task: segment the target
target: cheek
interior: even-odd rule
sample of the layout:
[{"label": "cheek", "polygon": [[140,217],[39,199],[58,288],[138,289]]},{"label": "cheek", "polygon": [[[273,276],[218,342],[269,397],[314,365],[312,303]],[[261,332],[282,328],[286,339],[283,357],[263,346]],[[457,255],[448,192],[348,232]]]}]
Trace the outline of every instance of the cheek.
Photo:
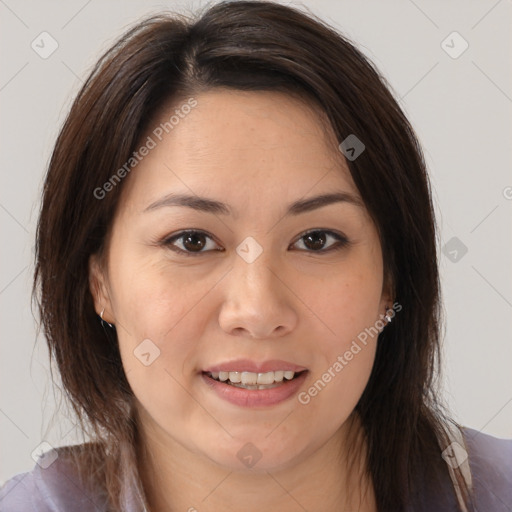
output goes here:
[{"label": "cheek", "polygon": [[120,351],[126,373],[132,387],[147,385],[163,386],[163,381],[169,381],[170,377],[166,370],[179,380],[185,371],[184,366],[195,349],[194,339],[198,339],[207,317],[201,309],[200,304],[211,285],[208,278],[200,280],[190,279],[190,275],[185,272],[177,270],[170,272],[169,266],[162,263],[132,259],[127,257],[116,260],[116,266],[111,271],[111,288],[116,294],[111,296],[116,320]]},{"label": "cheek", "polygon": [[304,296],[304,300],[312,314],[316,317],[319,328],[318,334],[324,347],[331,358],[334,353],[347,350],[352,340],[373,326],[379,318],[382,287],[382,276],[377,264],[374,271],[368,271],[369,266],[359,265],[347,265],[337,272],[330,275],[328,280],[320,282],[313,280],[304,284],[303,289],[308,291]]},{"label": "cheek", "polygon": [[375,343],[366,345],[356,342],[358,346],[349,344],[348,349],[332,355],[328,366],[321,369],[311,377],[297,397],[299,410],[305,422],[313,424],[307,428],[319,430],[329,436],[334,434],[347,420],[353,412],[363,393],[370,376],[375,356]]},{"label": "cheek", "polygon": [[186,418],[190,411],[189,397],[184,390],[189,386],[190,366],[196,346],[194,340],[199,338],[199,333],[202,328],[199,313],[201,308],[196,307],[202,295],[198,289],[189,285],[176,273],[172,275],[161,272],[157,266],[147,265],[134,272],[131,279],[118,288],[116,304],[116,313],[123,325],[118,331],[119,346],[124,369],[130,386],[142,407],[148,411],[150,416],[158,420],[177,414]]},{"label": "cheek", "polygon": [[382,286],[382,275],[379,265],[368,261],[364,257],[359,259],[360,263],[348,265],[338,272],[331,275],[329,279],[319,284],[313,280],[304,287],[309,291],[304,297],[304,301],[314,315],[314,321],[317,326],[316,337],[318,344],[315,370],[306,386],[305,394],[298,399],[300,403],[318,411],[318,415],[325,418],[321,411],[331,410],[330,418],[335,422],[346,419],[357,403],[365,388],[373,366],[379,330],[384,326],[380,320],[380,306]]},{"label": "cheek", "polygon": [[354,272],[330,280],[323,290],[312,290],[310,297],[311,309],[321,321],[315,321],[319,328],[317,332],[317,347],[315,359],[315,370],[310,375],[302,393],[298,395],[298,401],[304,408],[304,414],[317,424],[318,428],[333,432],[350,416],[365,389],[374,363],[378,334],[379,309],[381,286],[381,280],[372,275]]},{"label": "cheek", "polygon": [[152,335],[157,340],[163,340],[172,330],[180,328],[180,324],[184,318],[195,314],[194,309],[214,283],[213,277],[194,276],[189,270],[185,270],[176,265],[173,267],[161,257],[157,260],[125,257],[117,260],[116,268],[112,270],[112,289],[116,291],[113,299],[116,318],[125,325],[131,337],[136,339]]}]

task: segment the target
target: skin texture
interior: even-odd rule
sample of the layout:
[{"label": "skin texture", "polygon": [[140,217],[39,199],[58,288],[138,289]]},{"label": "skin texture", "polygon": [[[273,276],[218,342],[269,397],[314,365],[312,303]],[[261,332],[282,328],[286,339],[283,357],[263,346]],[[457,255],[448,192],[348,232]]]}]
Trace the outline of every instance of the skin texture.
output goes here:
[{"label": "skin texture", "polygon": [[[309,371],[301,391],[307,390],[349,347],[358,334],[378,321],[393,302],[384,288],[382,253],[377,231],[364,206],[339,202],[297,215],[284,215],[288,205],[294,201],[340,190],[360,198],[332,132],[319,111],[296,98],[277,92],[246,92],[217,89],[196,95],[197,104],[127,177],[103,260],[93,256],[90,263],[91,286],[98,312],[105,308],[104,319],[116,325],[124,368],[136,399],[147,456],[140,461],[142,476],[152,511],[187,510],[194,506],[199,512],[219,510],[376,510],[371,486],[366,494],[365,479],[346,470],[347,426],[358,418],[351,414],[365,388],[375,359],[376,336],[305,406],[295,396],[277,405],[252,409],[233,405],[217,397],[203,382],[200,372],[210,366],[242,357],[259,361],[278,358],[306,367]],[[228,204],[234,215],[204,213],[177,205],[145,210],[148,206],[171,192],[205,196]],[[192,228],[212,234],[201,254],[189,256],[174,252],[161,241],[175,233]],[[336,251],[326,251],[338,241],[327,235],[324,252],[312,250],[302,235],[316,228],[345,235],[350,244]],[[250,235],[264,250],[254,262],[248,263],[235,252],[238,245]],[[146,367],[134,355],[135,348],[147,338],[161,350],[152,364]],[[248,441],[258,448],[262,458],[250,469],[236,455]],[[162,112],[155,125],[170,118],[176,104]],[[182,238],[173,243],[184,250]]]}]

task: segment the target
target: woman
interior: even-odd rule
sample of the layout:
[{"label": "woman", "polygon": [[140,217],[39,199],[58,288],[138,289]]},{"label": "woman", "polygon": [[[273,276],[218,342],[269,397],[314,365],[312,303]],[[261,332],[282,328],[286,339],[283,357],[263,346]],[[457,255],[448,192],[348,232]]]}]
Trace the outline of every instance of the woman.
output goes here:
[{"label": "woman", "polygon": [[102,57],[77,97],[57,141],[47,175],[38,230],[35,282],[44,330],[64,386],[90,442],[46,453],[32,472],[12,478],[2,490],[2,510],[52,510],[195,511],[242,510],[375,511],[508,510],[512,501],[512,443],[459,427],[444,413],[433,378],[439,364],[440,306],[435,224],[425,163],[413,130],[377,71],[347,40],[318,20],[272,2],[237,2],[214,5],[194,21],[164,15],[148,19],[131,30]]}]

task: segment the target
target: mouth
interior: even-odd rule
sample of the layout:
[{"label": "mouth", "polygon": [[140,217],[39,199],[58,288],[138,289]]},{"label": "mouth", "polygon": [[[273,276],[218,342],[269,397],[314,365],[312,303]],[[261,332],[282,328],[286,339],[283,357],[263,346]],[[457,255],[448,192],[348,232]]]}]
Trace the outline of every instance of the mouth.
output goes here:
[{"label": "mouth", "polygon": [[232,371],[212,371],[202,372],[201,376],[208,392],[212,392],[219,398],[239,407],[259,409],[278,405],[289,400],[299,392],[300,388],[304,386],[308,370],[301,370],[296,372],[292,370],[277,370],[264,372]]},{"label": "mouth", "polygon": [[213,395],[236,406],[243,407],[261,408],[275,406],[291,399],[304,386],[309,370],[304,367],[285,360],[268,360],[259,362],[249,359],[237,359],[216,364],[206,368],[199,373],[208,393],[213,392]]},{"label": "mouth", "polygon": [[308,370],[304,370],[296,372],[291,370],[278,370],[261,373],[244,371],[221,371],[201,372],[207,377],[214,381],[220,382],[230,386],[250,390],[263,390],[270,389],[286,385],[288,382],[301,377]]}]

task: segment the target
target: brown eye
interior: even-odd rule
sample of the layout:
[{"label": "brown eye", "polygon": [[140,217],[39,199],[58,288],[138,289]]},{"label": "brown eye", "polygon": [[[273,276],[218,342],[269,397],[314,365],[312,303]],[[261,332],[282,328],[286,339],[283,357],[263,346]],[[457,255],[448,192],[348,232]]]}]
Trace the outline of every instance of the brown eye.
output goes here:
[{"label": "brown eye", "polygon": [[[340,249],[350,244],[347,238],[331,231],[325,230],[314,230],[302,235],[296,243],[302,242],[303,247],[299,249],[310,252],[328,252],[328,251]],[[334,243],[329,243],[329,239],[334,239]]]},{"label": "brown eye", "polygon": [[202,250],[206,245],[206,237],[202,234],[191,233],[182,237],[183,241],[183,246],[188,250],[194,252],[198,252]]},{"label": "brown eye", "polygon": [[307,235],[303,237],[304,244],[308,249],[315,250],[319,250],[323,248],[326,242],[327,238],[324,232],[315,232]]},{"label": "brown eye", "polygon": [[188,255],[197,255],[214,250],[220,250],[217,245],[207,233],[200,231],[188,230],[172,236],[163,241],[163,244],[178,253],[184,253]]}]

